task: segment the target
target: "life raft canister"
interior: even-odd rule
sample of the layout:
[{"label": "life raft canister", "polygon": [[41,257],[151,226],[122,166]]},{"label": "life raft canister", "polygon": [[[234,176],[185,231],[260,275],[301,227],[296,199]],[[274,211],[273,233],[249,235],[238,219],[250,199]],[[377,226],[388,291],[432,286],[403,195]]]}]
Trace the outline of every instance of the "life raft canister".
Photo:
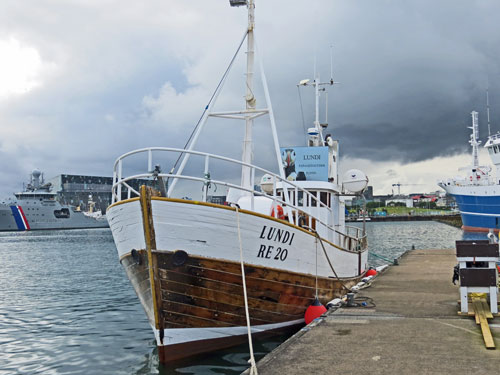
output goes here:
[{"label": "life raft canister", "polygon": [[283,220],[285,219],[283,207],[279,205],[276,205],[276,211],[274,207],[271,212],[271,216],[272,216],[278,219]]}]

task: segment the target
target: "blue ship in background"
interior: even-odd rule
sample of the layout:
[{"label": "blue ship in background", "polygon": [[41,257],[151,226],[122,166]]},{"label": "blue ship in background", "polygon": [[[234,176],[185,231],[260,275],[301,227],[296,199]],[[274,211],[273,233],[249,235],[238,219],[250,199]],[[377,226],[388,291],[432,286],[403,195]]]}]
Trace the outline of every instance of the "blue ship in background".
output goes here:
[{"label": "blue ship in background", "polygon": [[459,169],[466,172],[465,176],[438,182],[438,185],[455,198],[458,207],[461,215],[463,224],[462,229],[466,231],[474,231],[487,232],[491,230],[498,232],[500,227],[500,133],[489,135],[484,147],[488,150],[492,162],[496,168],[496,177],[492,175],[490,166],[481,166],[479,163],[478,153],[480,144],[479,137],[478,112],[472,111],[472,126],[468,128],[473,130],[469,142],[472,147],[472,165]]}]

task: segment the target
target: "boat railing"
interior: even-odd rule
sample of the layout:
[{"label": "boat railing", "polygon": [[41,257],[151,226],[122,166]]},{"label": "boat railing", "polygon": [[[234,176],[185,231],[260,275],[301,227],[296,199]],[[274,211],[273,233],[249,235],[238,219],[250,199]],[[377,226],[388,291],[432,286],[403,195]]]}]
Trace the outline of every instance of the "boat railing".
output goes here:
[{"label": "boat railing", "polygon": [[[202,189],[201,201],[207,202],[209,189],[211,184],[241,191],[250,198],[250,210],[255,211],[255,197],[265,197],[273,200],[272,211],[277,211],[277,206],[282,206],[285,214],[285,220],[309,230],[316,230],[321,236],[325,236],[329,240],[351,251],[359,251],[366,248],[366,235],[361,228],[352,226],[345,226],[345,232],[339,230],[322,218],[326,216],[328,218],[333,216],[333,210],[320,200],[319,192],[313,193],[282,177],[263,168],[237,160],[226,157],[204,152],[166,147],[151,147],[131,151],[119,157],[114,163],[112,194],[112,203],[138,196],[140,192],[132,186],[131,181],[143,179],[148,180],[171,181],[181,180],[201,183]],[[251,172],[250,186],[255,187],[255,173],[268,174],[273,180],[273,193],[269,194],[234,183],[213,178],[210,172],[210,164],[212,160],[216,160],[229,163],[241,167],[248,167]],[[177,173],[163,173],[153,167],[153,152],[165,152],[204,157],[204,168],[202,177]],[[131,175],[124,177],[123,172],[124,160],[136,154],[147,154],[147,168],[148,172]],[[298,203],[300,194],[302,198],[302,205]],[[330,238],[329,233],[334,233],[334,238]],[[278,194],[279,189],[284,194]],[[325,209],[322,215],[321,208]]]}]

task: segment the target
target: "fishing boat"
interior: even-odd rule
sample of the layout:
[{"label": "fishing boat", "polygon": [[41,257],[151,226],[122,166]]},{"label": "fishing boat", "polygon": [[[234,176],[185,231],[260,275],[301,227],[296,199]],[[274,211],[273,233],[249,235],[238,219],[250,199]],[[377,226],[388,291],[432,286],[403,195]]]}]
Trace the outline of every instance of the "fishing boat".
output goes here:
[{"label": "fishing boat", "polygon": [[[481,143],[479,139],[479,129],[478,112],[471,112],[472,118],[472,126],[467,128],[472,130],[469,142],[472,148],[472,161],[471,165],[460,169],[464,175],[445,180],[439,181],[438,185],[455,198],[462,220],[462,229],[466,231],[485,232],[492,230],[496,232],[500,231],[500,133],[492,134],[490,133],[484,146],[487,149],[492,162],[496,168],[496,179],[492,172],[492,168],[487,165],[480,165],[479,160],[479,147]],[[488,127],[490,130],[489,117],[489,102],[488,105]]]},{"label": "fishing boat", "polygon": [[[367,240],[362,228],[345,226],[345,197],[363,191],[369,181],[362,171],[352,169],[339,179],[339,142],[330,135],[324,135],[326,124],[319,121],[319,97],[326,88],[334,84],[333,79],[322,83],[317,74],[313,81],[303,80],[298,86],[314,88],[316,102],[315,125],[308,129],[306,147],[280,147],[278,133],[262,63],[259,63],[265,107],[258,107],[253,88],[255,56],[254,41],[254,0],[230,1],[235,5],[246,5],[248,12],[248,25],[240,46],[247,40],[245,109],[222,112],[213,111],[214,100],[210,100],[187,148],[150,147],[132,151],[119,157],[114,164],[112,202],[107,211],[107,216],[121,262],[143,306],[156,339],[160,362],[167,362],[237,344],[247,340],[247,330],[254,336],[276,333],[303,325],[305,310],[318,299],[323,304],[343,294],[363,278],[367,269]],[[245,124],[242,160],[195,150],[196,142],[208,118],[226,118],[242,120]],[[275,172],[253,164],[252,126],[255,118],[267,115],[274,148],[266,151],[274,160]],[[226,193],[224,204],[210,203],[210,194],[215,188]],[[152,180],[151,186],[143,186],[136,191],[127,181],[138,178]],[[227,72],[212,97],[218,97],[227,76]],[[157,160],[172,160],[173,167],[159,164]],[[144,171],[135,169],[142,157]],[[200,196],[186,199],[187,192]]]}]

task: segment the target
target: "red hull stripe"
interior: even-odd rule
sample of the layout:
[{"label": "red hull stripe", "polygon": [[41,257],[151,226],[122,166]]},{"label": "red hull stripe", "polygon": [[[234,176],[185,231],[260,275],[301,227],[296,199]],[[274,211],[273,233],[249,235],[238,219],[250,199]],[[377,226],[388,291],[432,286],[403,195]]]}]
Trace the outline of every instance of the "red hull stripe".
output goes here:
[{"label": "red hull stripe", "polygon": [[26,230],[30,230],[30,227],[27,219],[26,218],[26,217],[21,206],[17,206],[21,215],[23,221],[25,226]]},{"label": "red hull stripe", "polygon": [[[489,232],[490,229],[488,228],[477,227],[467,226],[463,225],[461,229],[467,232]],[[500,229],[492,228],[496,234],[497,232],[498,234],[499,230]]]}]

